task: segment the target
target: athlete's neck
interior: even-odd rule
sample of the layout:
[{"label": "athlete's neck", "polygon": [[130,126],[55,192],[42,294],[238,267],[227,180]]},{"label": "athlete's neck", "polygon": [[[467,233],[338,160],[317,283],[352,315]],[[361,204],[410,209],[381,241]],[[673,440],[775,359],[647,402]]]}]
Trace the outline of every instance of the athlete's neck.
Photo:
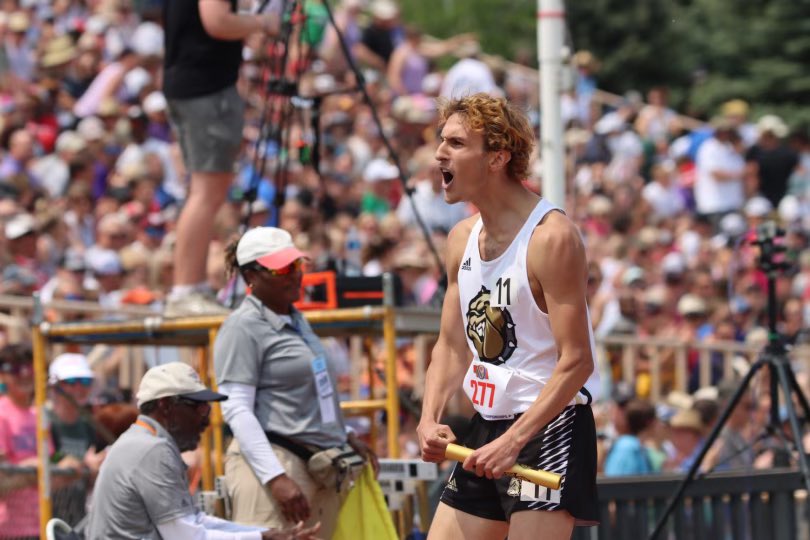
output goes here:
[{"label": "athlete's neck", "polygon": [[480,197],[474,202],[480,213],[486,234],[496,240],[501,240],[512,237],[523,224],[536,206],[540,197],[527,189],[520,183],[512,180],[507,183],[499,183],[497,192],[490,193],[485,197]]}]

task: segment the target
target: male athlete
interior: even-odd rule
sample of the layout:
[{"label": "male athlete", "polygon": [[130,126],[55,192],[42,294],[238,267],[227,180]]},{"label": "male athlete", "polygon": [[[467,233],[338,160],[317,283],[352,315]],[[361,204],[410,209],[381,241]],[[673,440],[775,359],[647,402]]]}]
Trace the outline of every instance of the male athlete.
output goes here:
[{"label": "male athlete", "polygon": [[[560,210],[524,187],[520,181],[526,177],[534,135],[525,116],[504,100],[483,93],[440,103],[441,142],[436,154],[442,174],[447,202],[472,202],[481,212],[459,223],[449,234],[446,265],[449,283],[442,312],[440,333],[428,371],[422,415],[418,432],[423,460],[435,462],[443,461],[446,445],[456,439],[449,427],[438,423],[446,404],[461,383],[476,410],[467,438],[460,443],[476,451],[454,470],[445,489],[430,530],[429,539],[488,539],[569,538],[575,525],[592,525],[597,522],[595,426],[590,406],[599,385],[593,354],[594,347],[586,301],[587,268],[583,244],[577,228]],[[515,463],[559,473],[564,476],[560,490],[551,490],[503,474]]]}]

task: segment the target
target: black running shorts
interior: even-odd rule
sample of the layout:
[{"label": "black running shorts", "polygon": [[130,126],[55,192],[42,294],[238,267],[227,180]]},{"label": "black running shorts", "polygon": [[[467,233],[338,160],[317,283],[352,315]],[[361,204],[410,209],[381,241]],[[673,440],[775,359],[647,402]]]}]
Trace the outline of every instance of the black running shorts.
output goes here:
[{"label": "black running shorts", "polygon": [[[574,405],[568,407],[542,430],[521,450],[517,462],[530,467],[557,473],[563,475],[562,484],[559,490],[552,490],[509,476],[496,480],[480,477],[463,469],[460,463],[456,464],[440,500],[452,508],[486,519],[508,521],[514,512],[529,510],[546,511],[567,510],[581,527],[598,524],[598,503],[596,485],[597,457],[595,423],[590,405]],[[517,419],[486,421],[477,413],[471,420],[469,435],[460,443],[471,448],[479,448],[502,435]]]}]

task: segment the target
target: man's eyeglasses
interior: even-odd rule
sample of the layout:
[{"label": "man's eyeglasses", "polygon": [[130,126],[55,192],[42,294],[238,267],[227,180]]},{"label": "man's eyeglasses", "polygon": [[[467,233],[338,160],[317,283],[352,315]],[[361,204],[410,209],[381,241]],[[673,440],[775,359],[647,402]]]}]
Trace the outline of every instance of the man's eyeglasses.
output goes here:
[{"label": "man's eyeglasses", "polygon": [[93,385],[93,379],[88,377],[73,377],[71,378],[67,378],[62,380],[65,384],[73,386],[74,385],[80,385],[87,388]]},{"label": "man's eyeglasses", "polygon": [[264,267],[260,265],[257,265],[261,270],[268,273],[273,276],[287,276],[293,273],[300,272],[303,267],[303,259],[297,259],[288,265],[281,268],[275,270]]},{"label": "man's eyeglasses", "polygon": [[181,396],[176,396],[174,399],[175,403],[181,404],[193,409],[198,410],[204,409],[205,410],[204,414],[206,414],[210,411],[211,407],[208,402],[192,400]]}]

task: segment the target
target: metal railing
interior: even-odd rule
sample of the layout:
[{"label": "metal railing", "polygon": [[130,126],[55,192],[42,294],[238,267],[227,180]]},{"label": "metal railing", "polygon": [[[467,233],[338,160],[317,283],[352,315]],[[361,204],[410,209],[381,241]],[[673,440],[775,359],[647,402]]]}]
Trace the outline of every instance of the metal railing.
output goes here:
[{"label": "metal railing", "polygon": [[[695,540],[701,539],[722,540],[748,540],[765,539],[790,540],[809,537],[807,495],[798,469],[772,469],[760,471],[741,471],[712,474],[698,479],[687,488],[686,495],[675,511],[660,539]],[[683,478],[682,474],[661,474],[663,475],[607,478],[600,478],[598,484],[600,523],[598,527],[576,529],[573,538],[577,540],[647,540],[652,532],[668,501]]]}]

